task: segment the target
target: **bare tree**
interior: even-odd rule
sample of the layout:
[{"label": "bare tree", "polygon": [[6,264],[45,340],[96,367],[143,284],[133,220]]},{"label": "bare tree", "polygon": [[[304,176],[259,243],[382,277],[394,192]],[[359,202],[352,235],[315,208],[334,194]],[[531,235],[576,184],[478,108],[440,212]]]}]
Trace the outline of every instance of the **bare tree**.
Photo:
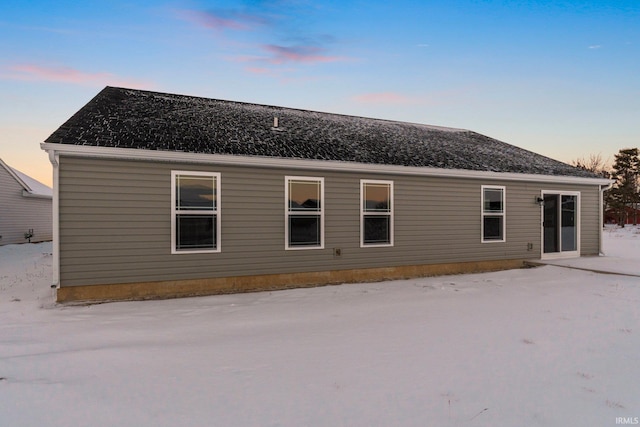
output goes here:
[{"label": "bare tree", "polygon": [[572,160],[571,163],[573,166],[589,171],[593,172],[603,177],[608,178],[612,175],[611,174],[607,165],[609,161],[604,159],[601,153],[596,154],[591,154],[587,157],[583,157]]},{"label": "bare tree", "polygon": [[[607,179],[612,179],[613,174],[611,170],[609,159],[604,160],[601,153],[596,154],[591,154],[587,157],[581,157],[571,161],[571,165],[584,170],[592,172],[597,175]],[[604,222],[606,221],[604,213],[613,208],[614,199],[608,190],[603,199],[603,205],[601,208],[603,213],[602,217]],[[616,208],[616,215],[618,212]]]}]

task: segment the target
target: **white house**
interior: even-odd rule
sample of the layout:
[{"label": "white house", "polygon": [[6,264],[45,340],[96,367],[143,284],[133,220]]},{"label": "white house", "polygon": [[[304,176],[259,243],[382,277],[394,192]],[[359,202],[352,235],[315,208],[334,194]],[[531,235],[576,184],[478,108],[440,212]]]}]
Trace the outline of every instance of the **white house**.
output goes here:
[{"label": "white house", "polygon": [[10,167],[0,158],[0,245],[33,242],[52,241],[52,189],[19,171]]}]

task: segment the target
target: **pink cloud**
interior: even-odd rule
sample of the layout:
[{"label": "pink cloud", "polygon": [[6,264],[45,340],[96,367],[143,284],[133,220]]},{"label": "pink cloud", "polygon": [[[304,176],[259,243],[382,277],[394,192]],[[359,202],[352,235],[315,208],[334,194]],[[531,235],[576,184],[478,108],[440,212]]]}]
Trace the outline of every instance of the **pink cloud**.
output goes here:
[{"label": "pink cloud", "polygon": [[121,86],[141,88],[147,88],[153,86],[149,82],[145,82],[131,79],[122,79],[110,73],[103,72],[97,73],[88,73],[69,67],[56,67],[25,63],[26,64],[15,64],[9,67],[11,73],[2,77],[14,80],[59,82],[82,85],[102,85],[109,84],[117,86]]},{"label": "pink cloud", "polygon": [[181,10],[178,13],[181,18],[202,27],[219,31],[227,30],[246,31],[254,29],[265,24],[265,20],[257,16],[238,13],[230,13],[224,14],[206,11],[186,10]]},{"label": "pink cloud", "polygon": [[[247,42],[236,43],[236,51],[246,51],[253,50],[252,54],[241,54],[237,56],[225,58],[231,61],[252,63],[256,66],[245,70],[255,74],[269,74],[271,70],[265,68],[268,64],[279,65],[290,63],[325,63],[346,60],[344,57],[328,55],[323,47],[314,44],[287,46],[272,44],[265,44],[257,46],[252,46]],[[189,10],[176,11],[179,18],[190,22],[200,27],[213,30],[221,39],[225,39],[222,34],[228,31],[251,31],[265,29],[269,32],[277,27],[278,22],[282,20],[282,16],[276,15],[248,13],[239,10],[223,9],[213,11]],[[329,40],[333,41],[333,37],[323,36],[320,42]],[[264,36],[269,38],[269,33]]]},{"label": "pink cloud", "polygon": [[330,56],[323,54],[323,49],[313,46],[292,46],[290,47],[274,45],[264,45],[261,47],[271,55],[268,59],[268,62],[275,64],[281,64],[287,62],[315,63],[322,62],[334,62],[344,60],[344,58],[336,56]]},{"label": "pink cloud", "polygon": [[269,74],[270,72],[271,71],[267,68],[261,67],[246,67],[245,70],[253,74]]},{"label": "pink cloud", "polygon": [[403,105],[416,104],[418,100],[398,93],[392,92],[381,92],[379,93],[372,93],[357,95],[351,98],[358,103],[371,104]]},{"label": "pink cloud", "polygon": [[279,79],[283,83],[289,83],[297,81],[308,81],[315,80],[315,77],[310,77],[298,78],[292,77],[298,70],[294,68],[286,67],[270,67],[248,66],[243,69],[247,72],[256,75],[264,76],[272,78]]},{"label": "pink cloud", "polygon": [[264,45],[260,47],[264,51],[264,55],[243,55],[226,58],[231,61],[257,64],[254,66],[249,66],[244,69],[255,74],[268,74],[273,71],[268,65],[281,65],[287,63],[323,63],[341,61],[347,60],[347,58],[338,56],[331,56],[324,54],[324,49],[314,46],[294,46],[290,47],[274,45]]}]

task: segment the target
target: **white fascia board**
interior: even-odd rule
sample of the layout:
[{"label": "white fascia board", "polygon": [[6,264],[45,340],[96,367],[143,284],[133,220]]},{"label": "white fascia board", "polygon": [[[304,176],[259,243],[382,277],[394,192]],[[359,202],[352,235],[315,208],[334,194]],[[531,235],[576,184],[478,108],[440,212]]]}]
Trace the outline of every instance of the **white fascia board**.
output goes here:
[{"label": "white fascia board", "polygon": [[417,167],[377,164],[292,158],[284,158],[194,153],[187,152],[108,147],[89,146],[49,143],[42,143],[40,148],[50,153],[80,157],[85,157],[119,159],[166,162],[209,164],[236,166],[245,166],[307,170],[320,170],[402,175],[422,176],[511,181],[520,181],[588,185],[600,185],[611,184],[611,180],[600,178],[590,178],[567,176],[527,174],[435,168],[431,167]]}]

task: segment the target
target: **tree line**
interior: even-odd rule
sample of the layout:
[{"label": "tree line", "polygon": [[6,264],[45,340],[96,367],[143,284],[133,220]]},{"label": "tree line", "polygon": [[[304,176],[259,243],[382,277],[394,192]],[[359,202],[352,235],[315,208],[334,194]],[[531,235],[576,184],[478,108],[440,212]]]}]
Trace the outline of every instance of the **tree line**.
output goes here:
[{"label": "tree line", "polygon": [[609,169],[600,154],[574,160],[572,164],[579,168],[590,171],[600,176],[614,180],[613,186],[605,192],[604,201],[605,211],[613,214],[615,222],[623,227],[629,221],[634,225],[638,225],[639,217],[638,211],[640,204],[640,152],[638,148],[626,148],[620,150],[614,157],[614,163]]}]

